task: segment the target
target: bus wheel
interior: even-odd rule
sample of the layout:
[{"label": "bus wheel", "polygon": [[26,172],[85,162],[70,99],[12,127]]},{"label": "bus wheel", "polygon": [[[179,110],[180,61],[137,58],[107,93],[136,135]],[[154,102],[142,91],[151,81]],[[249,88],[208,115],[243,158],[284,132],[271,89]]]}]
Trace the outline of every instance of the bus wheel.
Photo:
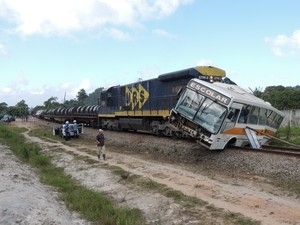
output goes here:
[{"label": "bus wheel", "polygon": [[233,138],[229,140],[223,149],[224,150],[231,147],[232,145],[233,147],[236,142],[236,138]]}]

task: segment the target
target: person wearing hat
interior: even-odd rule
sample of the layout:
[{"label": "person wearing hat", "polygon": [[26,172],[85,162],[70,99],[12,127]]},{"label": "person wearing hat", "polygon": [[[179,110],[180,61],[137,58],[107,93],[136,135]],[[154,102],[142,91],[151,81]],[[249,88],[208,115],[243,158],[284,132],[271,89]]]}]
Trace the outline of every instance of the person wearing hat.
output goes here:
[{"label": "person wearing hat", "polygon": [[78,125],[76,120],[73,121],[73,122],[74,136],[77,137],[78,137]]},{"label": "person wearing hat", "polygon": [[66,137],[65,135],[65,140],[69,140],[70,138],[69,122],[70,121],[66,121],[65,124],[65,133]]},{"label": "person wearing hat", "polygon": [[96,141],[98,150],[98,160],[100,160],[102,155],[104,162],[106,159],[105,142],[105,140],[104,133],[102,129],[99,129],[98,133],[96,137]]}]

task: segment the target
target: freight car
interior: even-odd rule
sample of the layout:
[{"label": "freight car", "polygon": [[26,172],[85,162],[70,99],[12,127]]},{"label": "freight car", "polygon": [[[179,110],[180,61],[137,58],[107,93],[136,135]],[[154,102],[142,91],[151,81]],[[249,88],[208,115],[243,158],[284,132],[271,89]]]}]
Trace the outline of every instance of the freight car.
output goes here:
[{"label": "freight car", "polygon": [[233,83],[226,75],[225,71],[219,68],[210,66],[198,66],[195,67],[159,75],[157,78],[137,82],[125,85],[121,85],[110,87],[101,91],[99,101],[99,105],[67,108],[63,107],[44,111],[42,115],[45,119],[59,122],[76,120],[80,123],[95,127],[99,127],[114,130],[121,130],[144,131],[150,132],[154,134],[162,134],[168,136],[175,134],[178,136],[184,136],[184,133],[177,129],[175,133],[173,127],[168,125],[168,118],[171,110],[175,105],[178,99],[178,95],[191,79],[197,78],[206,82],[218,82]]},{"label": "freight car", "polygon": [[179,130],[183,131],[202,145],[212,150],[221,150],[231,145],[241,147],[250,146],[254,148],[259,148],[268,142],[272,136],[274,136],[284,117],[284,113],[271,106],[271,104],[260,99],[236,85],[232,85],[223,83],[212,83],[204,82],[198,79],[191,79],[182,93],[176,105],[171,111],[169,119],[170,124]]},{"label": "freight car", "polygon": [[36,115],[36,116],[42,119],[46,120],[60,123],[64,123],[66,121],[73,122],[71,121],[76,120],[78,124],[83,124],[86,126],[93,126],[97,124],[98,119],[98,115],[99,105],[88,105],[90,106],[69,107],[61,107],[53,109],[43,110],[41,113],[40,109]]}]

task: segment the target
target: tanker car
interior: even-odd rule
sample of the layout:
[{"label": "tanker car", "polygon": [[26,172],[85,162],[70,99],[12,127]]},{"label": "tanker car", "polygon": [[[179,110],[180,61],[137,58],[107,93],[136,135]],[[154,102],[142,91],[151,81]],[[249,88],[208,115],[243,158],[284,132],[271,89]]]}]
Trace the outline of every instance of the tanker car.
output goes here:
[{"label": "tanker car", "polygon": [[59,122],[76,120],[78,123],[82,123],[90,126],[113,130],[119,130],[146,131],[155,134],[162,134],[168,136],[175,134],[178,136],[184,136],[184,132],[176,129],[176,133],[172,126],[169,126],[168,119],[171,110],[176,104],[178,100],[178,95],[191,79],[196,78],[209,83],[218,82],[233,83],[230,79],[226,77],[226,72],[220,68],[209,66],[198,66],[195,67],[168,73],[162,74],[156,78],[124,85],[119,85],[107,88],[101,91],[98,105],[89,106],[73,107],[69,108],[63,107],[55,109],[45,110],[41,116],[45,119]]}]

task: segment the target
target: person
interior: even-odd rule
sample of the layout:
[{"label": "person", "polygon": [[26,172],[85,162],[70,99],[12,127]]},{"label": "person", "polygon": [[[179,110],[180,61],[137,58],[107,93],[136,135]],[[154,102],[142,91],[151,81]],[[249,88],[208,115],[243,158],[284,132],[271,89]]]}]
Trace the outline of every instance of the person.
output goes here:
[{"label": "person", "polygon": [[247,121],[248,116],[249,112],[248,106],[245,107],[244,105],[241,111],[241,115],[240,113],[239,121],[237,122],[242,123],[246,123]]},{"label": "person", "polygon": [[65,124],[65,136],[66,134],[65,140],[69,140],[70,138],[69,122],[70,121],[66,121]]},{"label": "person", "polygon": [[103,130],[101,129],[100,128],[96,137],[96,141],[98,150],[98,160],[100,160],[102,156],[104,161],[106,160],[106,158],[105,143],[105,139]]},{"label": "person", "polygon": [[78,125],[76,120],[73,121],[74,137],[77,137],[78,135]]}]

